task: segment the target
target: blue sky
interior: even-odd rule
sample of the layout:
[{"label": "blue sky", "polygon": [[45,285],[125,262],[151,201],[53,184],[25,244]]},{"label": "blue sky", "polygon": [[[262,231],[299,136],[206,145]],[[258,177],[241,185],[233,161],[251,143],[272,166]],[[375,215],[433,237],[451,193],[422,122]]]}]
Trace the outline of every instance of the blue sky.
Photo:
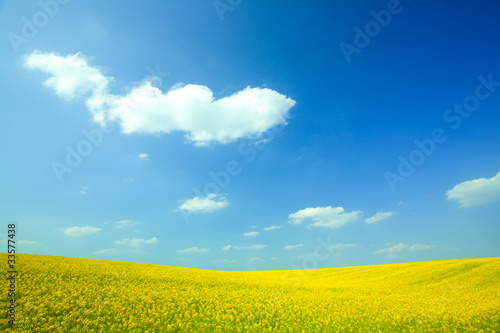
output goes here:
[{"label": "blue sky", "polygon": [[5,250],[6,224],[17,221],[18,252],[229,270],[288,269],[378,264],[414,261],[499,256],[500,223],[500,6],[493,1],[368,1],[352,3],[323,1],[306,4],[302,2],[198,1],[81,1],[43,0],[39,2],[0,2],[1,129],[0,210],[5,229],[1,234]]}]

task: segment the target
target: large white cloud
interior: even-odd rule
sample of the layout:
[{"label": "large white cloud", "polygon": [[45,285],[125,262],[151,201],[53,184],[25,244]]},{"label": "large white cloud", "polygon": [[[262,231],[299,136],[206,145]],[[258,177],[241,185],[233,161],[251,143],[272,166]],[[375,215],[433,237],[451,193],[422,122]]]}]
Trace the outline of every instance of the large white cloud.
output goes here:
[{"label": "large white cloud", "polygon": [[211,192],[207,197],[201,198],[203,197],[196,197],[182,201],[182,203],[179,207],[179,210],[183,210],[188,212],[199,213],[197,212],[211,213],[226,207],[228,204],[227,198],[221,194],[217,195]]},{"label": "large white cloud", "polygon": [[491,202],[500,201],[500,172],[495,176],[489,179],[483,178],[469,180],[454,186],[451,190],[447,191],[446,194],[448,200],[457,200],[461,207],[468,207],[485,204]]},{"label": "large white cloud", "polygon": [[339,228],[343,226],[347,223],[358,219],[361,213],[360,211],[345,212],[343,207],[325,207],[307,208],[289,215],[289,222],[293,225],[300,224],[305,221],[313,221],[308,227],[318,227]]},{"label": "large white cloud", "polygon": [[196,145],[200,146],[216,143],[226,144],[243,137],[257,137],[274,126],[285,125],[289,110],[295,105],[295,101],[271,89],[248,87],[231,95],[216,100],[211,90],[207,86],[190,84],[185,85],[179,84],[173,86],[169,91],[162,92],[157,86],[161,79],[151,77],[136,85],[126,95],[113,95],[108,92],[108,87],[112,79],[104,76],[100,69],[88,65],[88,59],[78,53],[64,57],[51,53],[43,53],[36,51],[24,57],[25,68],[38,69],[52,76],[44,84],[54,89],[57,94],[68,99],[87,94],[86,104],[93,116],[94,120],[102,125],[112,122],[119,122],[124,133],[145,133],[158,134],[179,131],[186,132],[185,137]]},{"label": "large white cloud", "polygon": [[69,236],[78,237],[91,235],[96,233],[100,231],[102,229],[100,228],[88,226],[83,227],[75,226],[76,227],[65,228],[67,229],[62,229],[65,235]]},{"label": "large white cloud", "polygon": [[373,216],[371,217],[366,219],[365,222],[370,224],[373,223],[392,217],[392,216],[397,213],[394,212],[378,212]]}]

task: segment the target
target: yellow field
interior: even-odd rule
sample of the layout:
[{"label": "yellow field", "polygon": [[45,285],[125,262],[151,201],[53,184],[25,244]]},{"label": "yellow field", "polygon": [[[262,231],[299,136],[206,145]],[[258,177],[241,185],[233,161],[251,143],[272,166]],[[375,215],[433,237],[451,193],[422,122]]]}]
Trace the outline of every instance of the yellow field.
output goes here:
[{"label": "yellow field", "polygon": [[[274,271],[228,272],[84,259],[30,255],[17,255],[18,270],[17,321],[15,329],[11,329],[3,314],[0,329],[5,332],[500,332],[500,258],[471,259],[295,271]],[[6,312],[8,281],[2,278],[1,303]],[[1,259],[6,265],[7,257],[1,253]]]}]

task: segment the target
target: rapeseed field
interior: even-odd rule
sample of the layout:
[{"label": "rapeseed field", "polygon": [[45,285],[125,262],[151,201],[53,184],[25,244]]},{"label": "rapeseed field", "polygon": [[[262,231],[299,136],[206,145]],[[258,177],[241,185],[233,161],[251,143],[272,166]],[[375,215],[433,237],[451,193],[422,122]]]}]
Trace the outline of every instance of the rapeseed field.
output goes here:
[{"label": "rapeseed field", "polygon": [[[267,271],[233,272],[61,257],[19,254],[17,258],[17,322],[14,327],[8,324],[5,314],[0,324],[0,331],[5,332],[436,332],[500,332],[500,258],[471,259],[294,271]],[[6,310],[8,281],[2,278],[2,307]],[[1,254],[2,261],[7,262],[6,254]]]}]

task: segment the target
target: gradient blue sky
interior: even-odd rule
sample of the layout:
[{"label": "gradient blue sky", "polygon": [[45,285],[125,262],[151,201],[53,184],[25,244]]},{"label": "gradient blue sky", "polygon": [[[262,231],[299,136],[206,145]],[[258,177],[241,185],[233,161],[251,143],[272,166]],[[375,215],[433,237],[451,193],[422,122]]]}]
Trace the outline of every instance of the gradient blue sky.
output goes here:
[{"label": "gradient blue sky", "polygon": [[[25,253],[92,258],[227,270],[283,269],[361,265],[428,260],[500,256],[500,209],[500,6],[494,1],[317,1],[313,3],[282,1],[65,1],[20,2],[0,1],[1,68],[0,156],[0,217],[6,230],[0,231],[5,253],[7,222],[18,223],[18,251]],[[87,145],[83,131],[102,133],[102,138],[71,172],[56,175],[54,162],[66,165],[67,150]],[[86,104],[95,95],[103,93],[106,134]],[[207,102],[206,108],[191,101],[207,90],[227,104]],[[236,171],[215,187],[211,175],[226,170],[228,164]],[[116,101],[127,101],[135,116],[129,118],[116,112]],[[374,13],[391,14],[390,22],[375,25]],[[168,117],[183,117],[182,125],[173,126]],[[61,64],[79,64],[74,71],[61,69]],[[144,88],[148,91],[137,98],[131,92]],[[103,89],[92,86],[105,81]],[[415,140],[427,144],[420,149]]]}]

